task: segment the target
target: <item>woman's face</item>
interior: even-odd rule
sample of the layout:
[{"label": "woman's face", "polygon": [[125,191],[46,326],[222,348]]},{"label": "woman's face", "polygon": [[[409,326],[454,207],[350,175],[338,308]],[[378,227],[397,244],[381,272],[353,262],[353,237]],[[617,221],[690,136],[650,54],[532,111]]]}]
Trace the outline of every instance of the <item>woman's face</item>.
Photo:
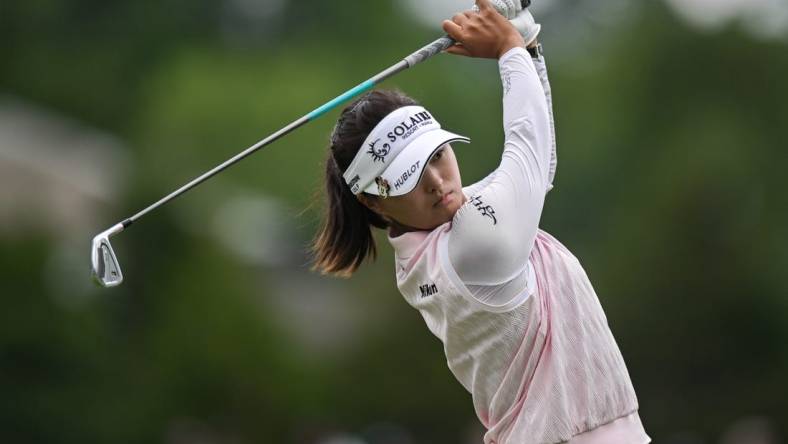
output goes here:
[{"label": "woman's face", "polygon": [[431,157],[424,169],[421,179],[413,190],[403,196],[392,196],[385,199],[360,195],[362,202],[373,210],[383,215],[386,219],[395,221],[395,231],[430,230],[451,220],[454,215],[466,200],[462,192],[462,186],[460,174],[456,158],[450,145],[446,143]]}]

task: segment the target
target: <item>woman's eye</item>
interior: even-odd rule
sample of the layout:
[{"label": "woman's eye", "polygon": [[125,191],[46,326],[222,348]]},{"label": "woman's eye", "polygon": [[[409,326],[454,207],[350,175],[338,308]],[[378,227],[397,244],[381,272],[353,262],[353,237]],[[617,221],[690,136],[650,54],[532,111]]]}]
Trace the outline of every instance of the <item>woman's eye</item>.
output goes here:
[{"label": "woman's eye", "polygon": [[441,158],[444,150],[443,149],[439,151],[433,156],[434,161],[435,160],[437,160]]}]

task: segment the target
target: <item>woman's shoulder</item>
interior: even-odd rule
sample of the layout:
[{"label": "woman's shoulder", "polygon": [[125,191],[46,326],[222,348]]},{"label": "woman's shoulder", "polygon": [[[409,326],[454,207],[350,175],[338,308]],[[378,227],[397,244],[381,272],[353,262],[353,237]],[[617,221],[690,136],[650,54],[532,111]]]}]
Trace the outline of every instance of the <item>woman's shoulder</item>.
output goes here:
[{"label": "woman's shoulder", "polygon": [[398,260],[409,259],[416,255],[421,255],[432,250],[436,250],[440,237],[451,230],[451,222],[447,222],[431,230],[419,230],[403,232],[399,233],[395,232],[387,232],[387,239],[394,249],[395,255]]}]

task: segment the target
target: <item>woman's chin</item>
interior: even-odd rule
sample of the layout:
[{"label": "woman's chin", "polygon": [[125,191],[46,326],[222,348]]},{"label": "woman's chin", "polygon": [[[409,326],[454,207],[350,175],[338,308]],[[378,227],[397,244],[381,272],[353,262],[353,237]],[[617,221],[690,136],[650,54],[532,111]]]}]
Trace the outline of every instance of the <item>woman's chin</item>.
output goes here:
[{"label": "woman's chin", "polygon": [[444,223],[452,221],[454,217],[459,210],[463,204],[459,203],[453,203],[443,209],[442,214],[442,221],[440,225],[444,224]]},{"label": "woman's chin", "polygon": [[451,220],[467,200],[463,193],[457,193],[459,198],[456,197],[451,201],[447,207],[447,210],[450,215],[449,220]]}]

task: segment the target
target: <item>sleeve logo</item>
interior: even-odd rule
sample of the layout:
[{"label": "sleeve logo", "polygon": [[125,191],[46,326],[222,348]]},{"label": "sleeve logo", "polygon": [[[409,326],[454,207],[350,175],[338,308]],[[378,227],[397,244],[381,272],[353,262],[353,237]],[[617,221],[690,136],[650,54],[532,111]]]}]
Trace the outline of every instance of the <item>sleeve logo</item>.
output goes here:
[{"label": "sleeve logo", "polygon": [[482,200],[481,196],[478,195],[471,198],[471,202],[474,206],[483,216],[489,217],[493,220],[493,225],[497,225],[497,220],[495,215],[495,211],[491,205],[486,205]]}]

